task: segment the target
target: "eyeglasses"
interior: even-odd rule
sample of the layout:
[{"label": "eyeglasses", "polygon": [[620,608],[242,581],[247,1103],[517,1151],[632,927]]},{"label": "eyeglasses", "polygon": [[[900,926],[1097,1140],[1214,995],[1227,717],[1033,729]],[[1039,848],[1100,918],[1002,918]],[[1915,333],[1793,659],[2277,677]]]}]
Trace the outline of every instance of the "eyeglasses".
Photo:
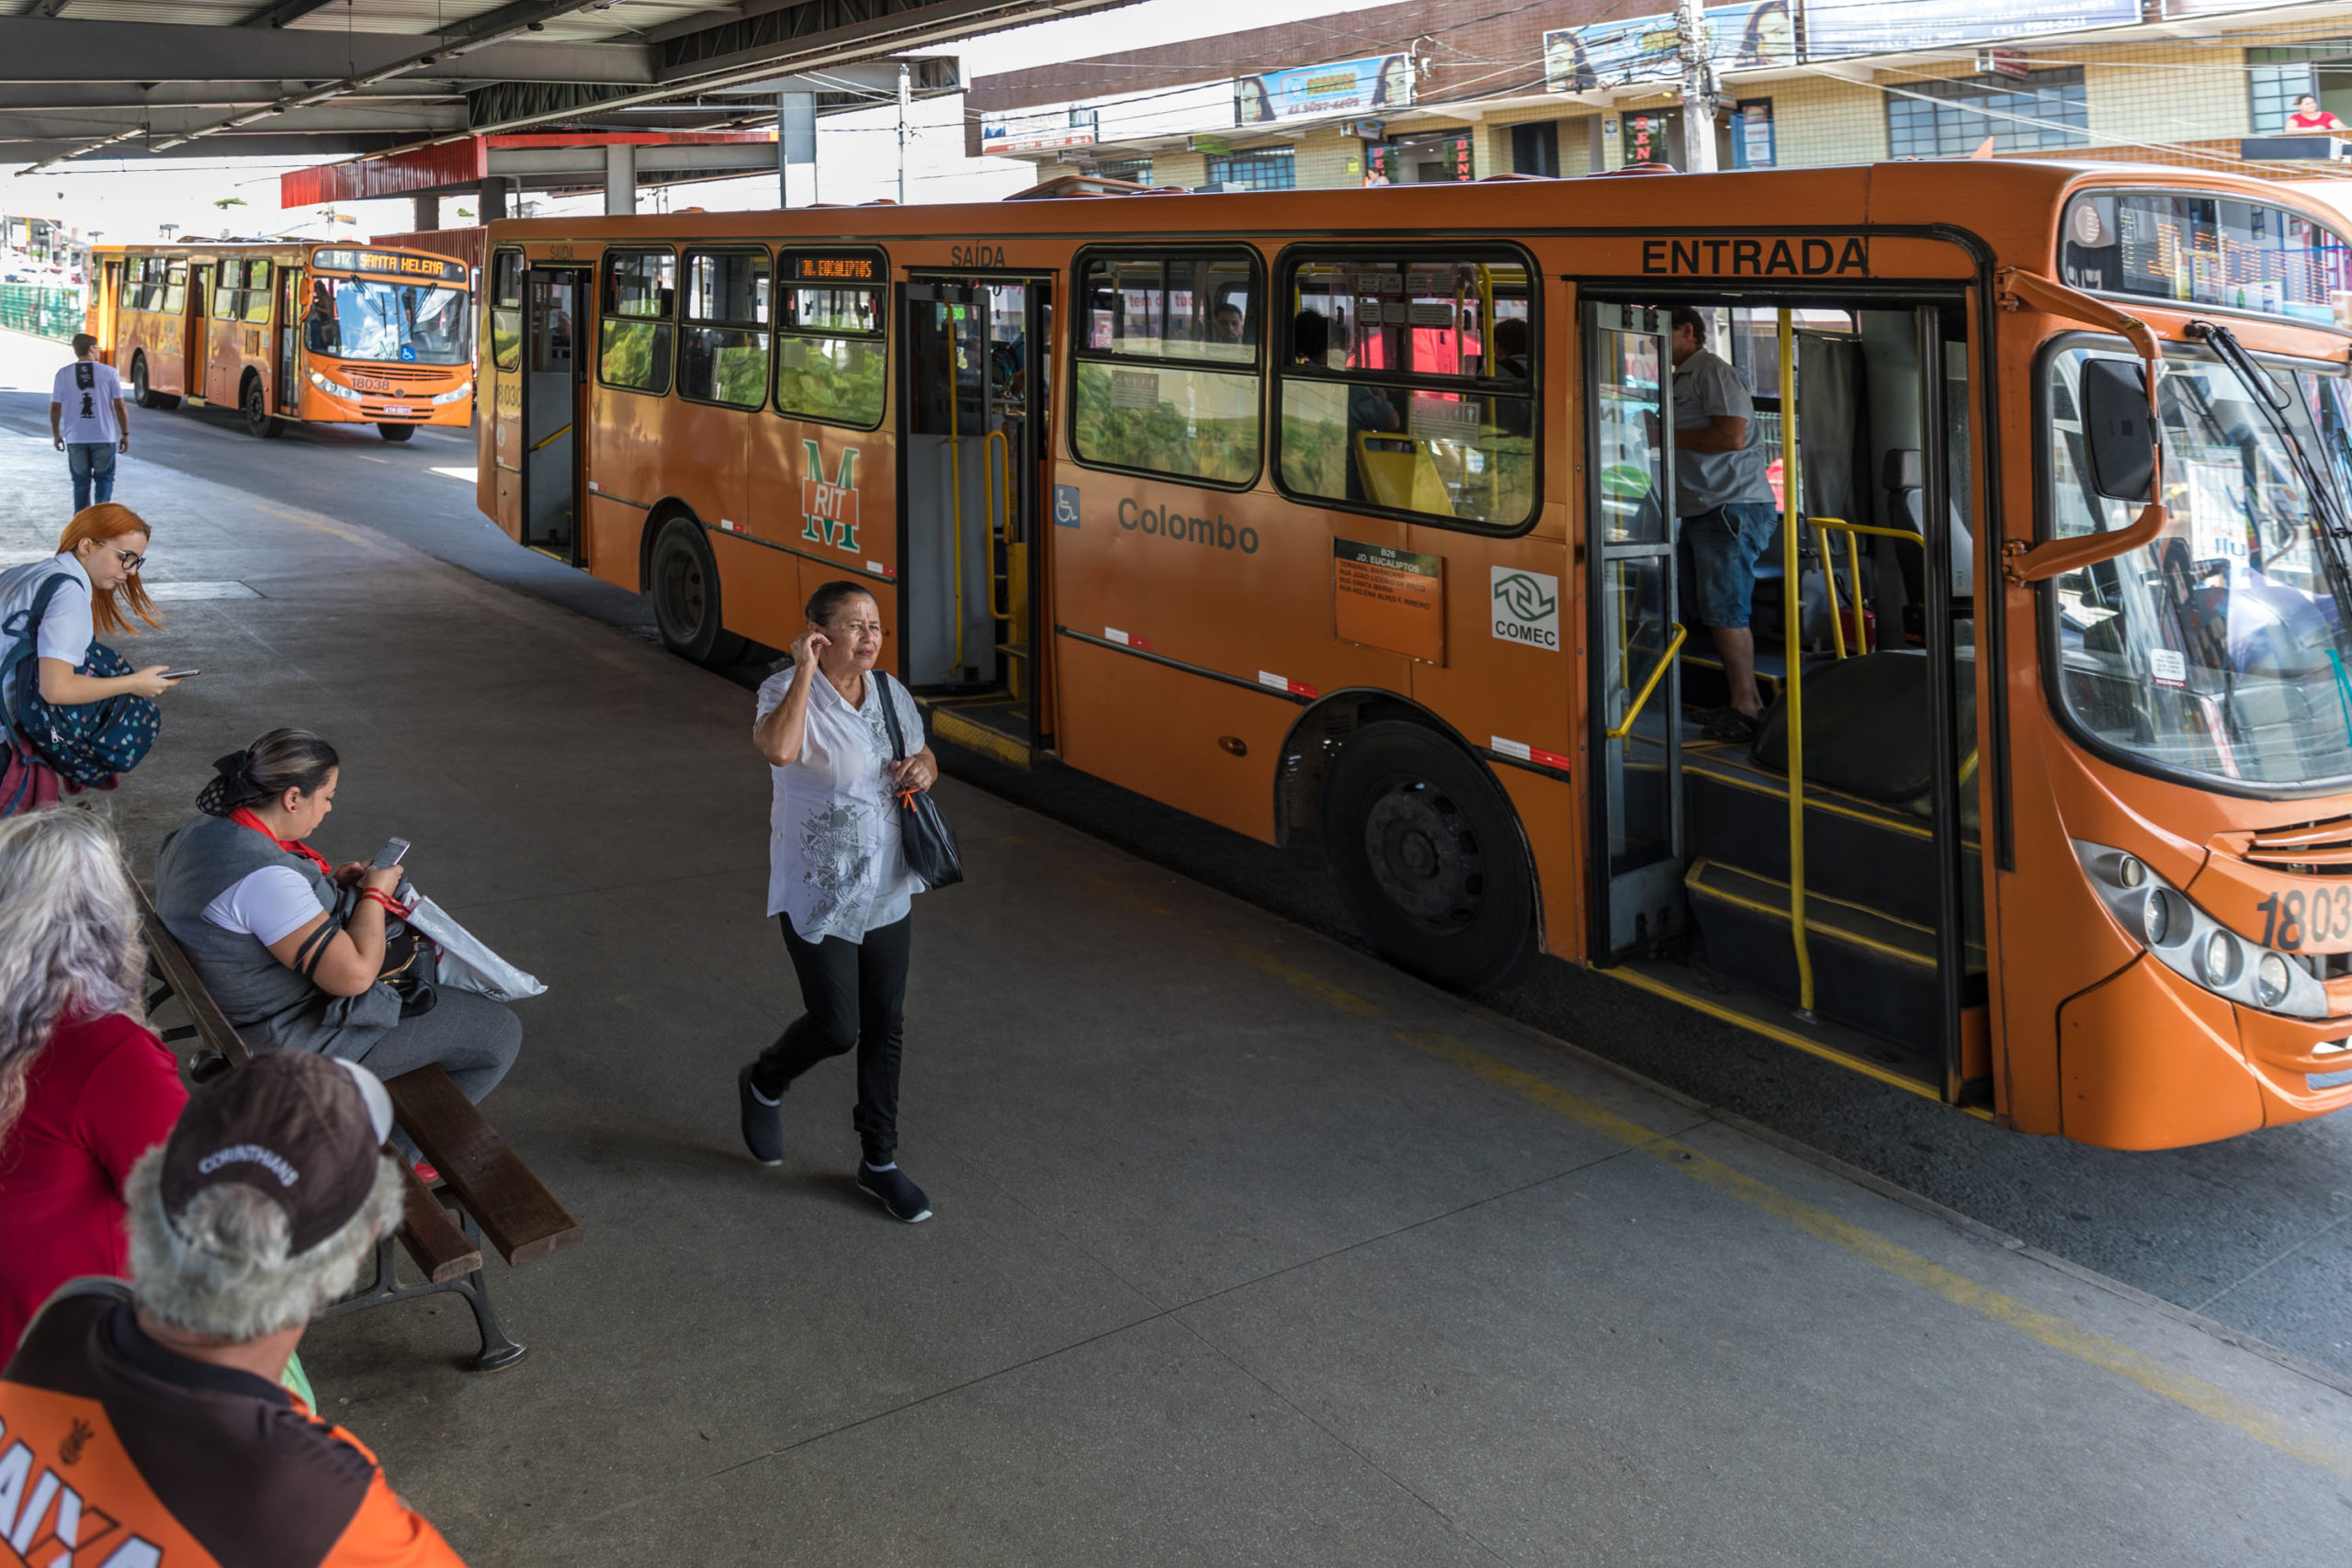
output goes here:
[{"label": "eyeglasses", "polygon": [[109,545],[108,548],[113,550],[120,558],[124,570],[127,573],[135,574],[140,570],[144,559],[143,554],[125,550]]}]

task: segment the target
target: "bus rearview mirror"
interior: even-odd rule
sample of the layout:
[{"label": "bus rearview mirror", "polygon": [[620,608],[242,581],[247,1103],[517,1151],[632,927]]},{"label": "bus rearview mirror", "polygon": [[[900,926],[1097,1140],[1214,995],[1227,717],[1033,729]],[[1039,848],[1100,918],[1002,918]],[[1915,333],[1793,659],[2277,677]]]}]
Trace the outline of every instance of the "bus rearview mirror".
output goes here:
[{"label": "bus rearview mirror", "polygon": [[2081,404],[2094,487],[2103,497],[2143,503],[2150,499],[2155,434],[2152,423],[2143,367],[2120,360],[2092,359],[2084,364],[2081,383]]}]

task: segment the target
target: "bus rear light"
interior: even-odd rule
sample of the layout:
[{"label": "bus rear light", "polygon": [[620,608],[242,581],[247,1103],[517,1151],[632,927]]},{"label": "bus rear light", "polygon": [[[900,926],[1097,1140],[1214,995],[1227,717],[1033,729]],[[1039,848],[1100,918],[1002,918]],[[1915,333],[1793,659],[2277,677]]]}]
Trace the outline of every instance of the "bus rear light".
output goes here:
[{"label": "bus rear light", "polygon": [[2074,840],[2074,848],[2090,883],[2119,924],[2163,965],[2204,989],[2248,1008],[2300,1018],[2324,1018],[2331,1015],[2325,990],[2310,959],[2290,956],[2252,942],[2219,922],[2159,877],[2135,855],[2085,840]]}]

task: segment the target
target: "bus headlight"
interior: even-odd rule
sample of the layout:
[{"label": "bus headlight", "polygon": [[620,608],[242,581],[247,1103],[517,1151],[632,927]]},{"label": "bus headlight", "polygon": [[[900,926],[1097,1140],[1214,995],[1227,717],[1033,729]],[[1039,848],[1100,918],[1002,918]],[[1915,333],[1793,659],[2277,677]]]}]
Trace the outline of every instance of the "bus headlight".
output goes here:
[{"label": "bus headlight", "polygon": [[445,406],[460,400],[469,396],[473,390],[469,382],[445,392],[435,396],[430,400],[433,406]]},{"label": "bus headlight", "polygon": [[363,394],[355,389],[344,386],[328,378],[314,368],[308,370],[309,379],[321,390],[330,396],[347,400],[359,400]]},{"label": "bus headlight", "polygon": [[2303,960],[2261,947],[2223,926],[2167,884],[2135,855],[2087,841],[2075,840],[2073,846],[2093,888],[2125,931],[2135,935],[2154,960],[2204,989],[2245,1006],[2296,1017],[2323,1018],[2330,1014],[2324,987]]}]

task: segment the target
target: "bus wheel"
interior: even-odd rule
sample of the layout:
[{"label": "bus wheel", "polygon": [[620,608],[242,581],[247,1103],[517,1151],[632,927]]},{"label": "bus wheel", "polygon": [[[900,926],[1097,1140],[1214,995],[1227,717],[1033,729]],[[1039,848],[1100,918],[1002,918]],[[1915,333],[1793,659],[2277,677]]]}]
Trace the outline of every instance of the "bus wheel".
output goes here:
[{"label": "bus wheel", "polygon": [[166,410],[175,407],[180,400],[176,397],[155,393],[150,386],[147,363],[142,354],[134,355],[132,369],[133,399],[137,405],[148,409]]},{"label": "bus wheel", "polygon": [[378,427],[383,439],[390,442],[399,443],[410,441],[414,434],[415,425],[389,423],[379,423]]},{"label": "bus wheel", "polygon": [[736,662],[744,649],[744,639],[723,629],[718,572],[700,525],[689,517],[674,517],[666,524],[652,546],[648,585],[662,641],[674,653],[697,663],[716,666]]},{"label": "bus wheel", "polygon": [[277,438],[284,434],[284,423],[271,415],[268,408],[264,388],[259,376],[250,376],[245,381],[241,405],[245,426],[250,434],[262,438]]},{"label": "bus wheel", "polygon": [[1325,778],[1320,816],[1326,856],[1343,905],[1371,944],[1392,962],[1442,985],[1468,990],[1490,989],[1510,978],[1533,949],[1533,883],[1508,800],[1476,761],[1439,735],[1415,723],[1391,720],[1369,724],[1349,737]]}]

